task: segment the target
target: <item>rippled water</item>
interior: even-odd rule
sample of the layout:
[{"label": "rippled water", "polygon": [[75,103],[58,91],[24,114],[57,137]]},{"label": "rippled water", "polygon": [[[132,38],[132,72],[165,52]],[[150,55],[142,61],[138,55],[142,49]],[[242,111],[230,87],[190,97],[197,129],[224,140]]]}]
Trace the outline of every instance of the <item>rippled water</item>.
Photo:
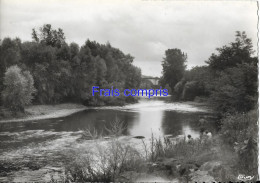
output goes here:
[{"label": "rippled water", "polygon": [[[84,129],[95,129],[99,132],[103,131],[106,136],[105,127],[109,128],[111,123],[116,117],[125,123],[128,129],[123,134],[128,137],[135,136],[143,136],[148,139],[152,133],[156,136],[170,135],[174,136],[183,135],[190,135],[194,138],[198,137],[200,132],[198,122],[201,115],[208,113],[206,109],[183,103],[171,103],[167,97],[153,98],[152,99],[142,98],[139,103],[135,104],[127,105],[123,107],[94,107],[84,111],[63,118],[24,122],[0,123],[0,162],[5,162],[0,165],[0,181],[49,181],[51,172],[62,172],[62,164],[59,158],[60,153],[65,149],[74,149],[82,146],[86,146],[86,142],[78,141],[82,136]],[[23,164],[23,168],[16,170],[10,164],[19,161]],[[24,167],[25,162],[29,165]],[[208,130],[213,130],[213,128]]]}]

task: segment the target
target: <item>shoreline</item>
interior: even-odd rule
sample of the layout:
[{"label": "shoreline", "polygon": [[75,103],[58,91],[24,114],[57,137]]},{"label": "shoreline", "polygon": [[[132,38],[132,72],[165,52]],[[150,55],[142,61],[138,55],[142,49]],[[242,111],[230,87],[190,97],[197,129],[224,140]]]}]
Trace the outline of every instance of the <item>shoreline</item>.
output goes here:
[{"label": "shoreline", "polygon": [[65,104],[49,105],[33,105],[25,108],[25,112],[28,113],[24,117],[12,118],[6,119],[2,119],[1,118],[0,123],[15,122],[23,122],[36,120],[51,119],[65,117],[81,111],[83,111],[87,109],[87,107],[83,105],[79,104],[67,103],[63,103]]},{"label": "shoreline", "polygon": [[[69,103],[63,103],[65,104],[47,105],[32,105],[25,108],[25,112],[26,112],[25,116],[21,117],[17,117],[4,119],[0,119],[0,123],[15,122],[23,122],[36,120],[53,119],[58,118],[65,117],[84,110],[88,109],[88,107],[81,104]],[[187,104],[199,107],[203,109],[207,109],[209,114],[210,113],[214,112],[212,110],[207,103],[202,103],[191,101],[181,101],[183,102],[178,102],[180,103]]]}]

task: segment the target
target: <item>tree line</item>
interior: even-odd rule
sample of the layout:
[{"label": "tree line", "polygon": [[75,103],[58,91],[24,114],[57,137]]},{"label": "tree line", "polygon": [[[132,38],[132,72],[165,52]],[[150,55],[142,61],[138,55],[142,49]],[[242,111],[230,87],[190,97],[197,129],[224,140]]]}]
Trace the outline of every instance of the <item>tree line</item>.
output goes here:
[{"label": "tree line", "polygon": [[80,102],[86,105],[122,105],[127,102],[134,102],[134,97],[98,97],[100,96],[92,97],[91,92],[92,86],[98,86],[101,88],[111,88],[112,86],[122,90],[126,88],[138,88],[141,82],[141,69],[133,65],[133,56],[124,53],[120,50],[111,46],[109,42],[105,44],[101,44],[95,41],[87,40],[84,45],[80,47],[75,43],[68,44],[62,29],[54,30],[50,24],[45,24],[38,30],[32,29],[32,41],[23,42],[18,38],[13,39],[9,38],[5,38],[1,41],[0,48],[0,92],[1,96],[0,105],[3,105],[14,110],[23,110],[24,106],[32,102],[38,104],[55,104],[63,102]]},{"label": "tree line", "polygon": [[235,35],[236,39],[228,45],[216,49],[217,53],[213,53],[206,62],[207,65],[203,66],[196,66],[189,70],[186,69],[187,55],[179,49],[172,49],[166,50],[164,60],[162,61],[163,75],[160,81],[162,85],[170,87],[175,100],[205,100],[210,102],[218,112],[223,113],[246,112],[256,107],[258,98],[258,58],[254,56],[254,52],[251,39],[247,37],[246,33],[237,31]]}]

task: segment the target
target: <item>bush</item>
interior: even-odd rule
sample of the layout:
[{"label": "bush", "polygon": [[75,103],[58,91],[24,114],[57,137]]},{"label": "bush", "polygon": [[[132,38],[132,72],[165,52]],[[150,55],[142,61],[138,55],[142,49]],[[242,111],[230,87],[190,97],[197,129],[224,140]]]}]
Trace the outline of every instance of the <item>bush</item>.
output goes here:
[{"label": "bush", "polygon": [[193,160],[204,152],[209,152],[211,147],[212,147],[212,140],[209,139],[203,136],[204,137],[202,137],[198,139],[192,139],[188,140],[185,138],[181,139],[177,141],[173,141],[170,139],[166,138],[160,139],[162,138],[157,138],[157,139],[152,137],[150,147],[150,149],[148,153],[151,161],[155,161],[159,158],[175,158],[179,160],[181,159],[185,159],[186,161],[191,160]]},{"label": "bush", "polygon": [[258,147],[257,142],[258,132],[258,128],[257,124],[258,118],[258,110],[254,110],[247,113],[238,113],[234,115],[228,115],[223,119],[222,124],[222,130],[221,130],[224,141],[233,146],[239,157],[239,160],[237,164],[238,169],[240,173],[257,177],[257,167]]},{"label": "bush", "polygon": [[222,121],[221,130],[222,135],[225,141],[231,145],[234,145],[234,143],[242,143],[246,140],[248,140],[251,136],[256,138],[257,134],[257,128],[258,114],[256,110],[255,110],[248,113],[237,113],[233,115],[226,115]]},{"label": "bush", "polygon": [[196,96],[198,96],[205,95],[204,88],[204,87],[203,83],[196,81],[190,81],[186,83],[183,89],[182,98],[184,100],[194,100]]},{"label": "bush", "polygon": [[229,68],[219,73],[219,77],[213,82],[215,87],[212,93],[210,98],[215,107],[218,112],[225,113],[246,112],[253,109],[257,105],[258,95],[258,82],[257,78],[258,74],[257,70],[257,66],[250,64],[242,64],[235,67]]}]

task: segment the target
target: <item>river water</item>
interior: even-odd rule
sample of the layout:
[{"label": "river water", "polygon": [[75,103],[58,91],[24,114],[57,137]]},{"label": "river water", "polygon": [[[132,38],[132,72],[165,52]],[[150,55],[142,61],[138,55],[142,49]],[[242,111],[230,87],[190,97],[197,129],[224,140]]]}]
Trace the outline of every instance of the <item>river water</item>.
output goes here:
[{"label": "river water", "polygon": [[[170,135],[175,136],[183,135],[184,136],[190,135],[194,138],[199,137],[200,131],[199,120],[201,116],[207,115],[211,115],[205,107],[201,107],[185,103],[176,103],[170,102],[170,97],[159,97],[155,98],[141,98],[139,102],[135,104],[131,104],[121,107],[94,107],[62,118],[23,122],[0,123],[0,181],[50,181],[50,172],[59,172],[62,164],[59,158],[59,153],[68,148],[74,148],[82,143],[78,141],[82,136],[85,129],[95,130],[99,133],[103,132],[103,135],[106,135],[106,128],[110,128],[111,122],[117,118],[125,124],[127,128],[123,135],[128,137],[143,136],[148,139],[151,135],[158,136]],[[214,134],[214,125],[208,127],[210,131]]]}]

